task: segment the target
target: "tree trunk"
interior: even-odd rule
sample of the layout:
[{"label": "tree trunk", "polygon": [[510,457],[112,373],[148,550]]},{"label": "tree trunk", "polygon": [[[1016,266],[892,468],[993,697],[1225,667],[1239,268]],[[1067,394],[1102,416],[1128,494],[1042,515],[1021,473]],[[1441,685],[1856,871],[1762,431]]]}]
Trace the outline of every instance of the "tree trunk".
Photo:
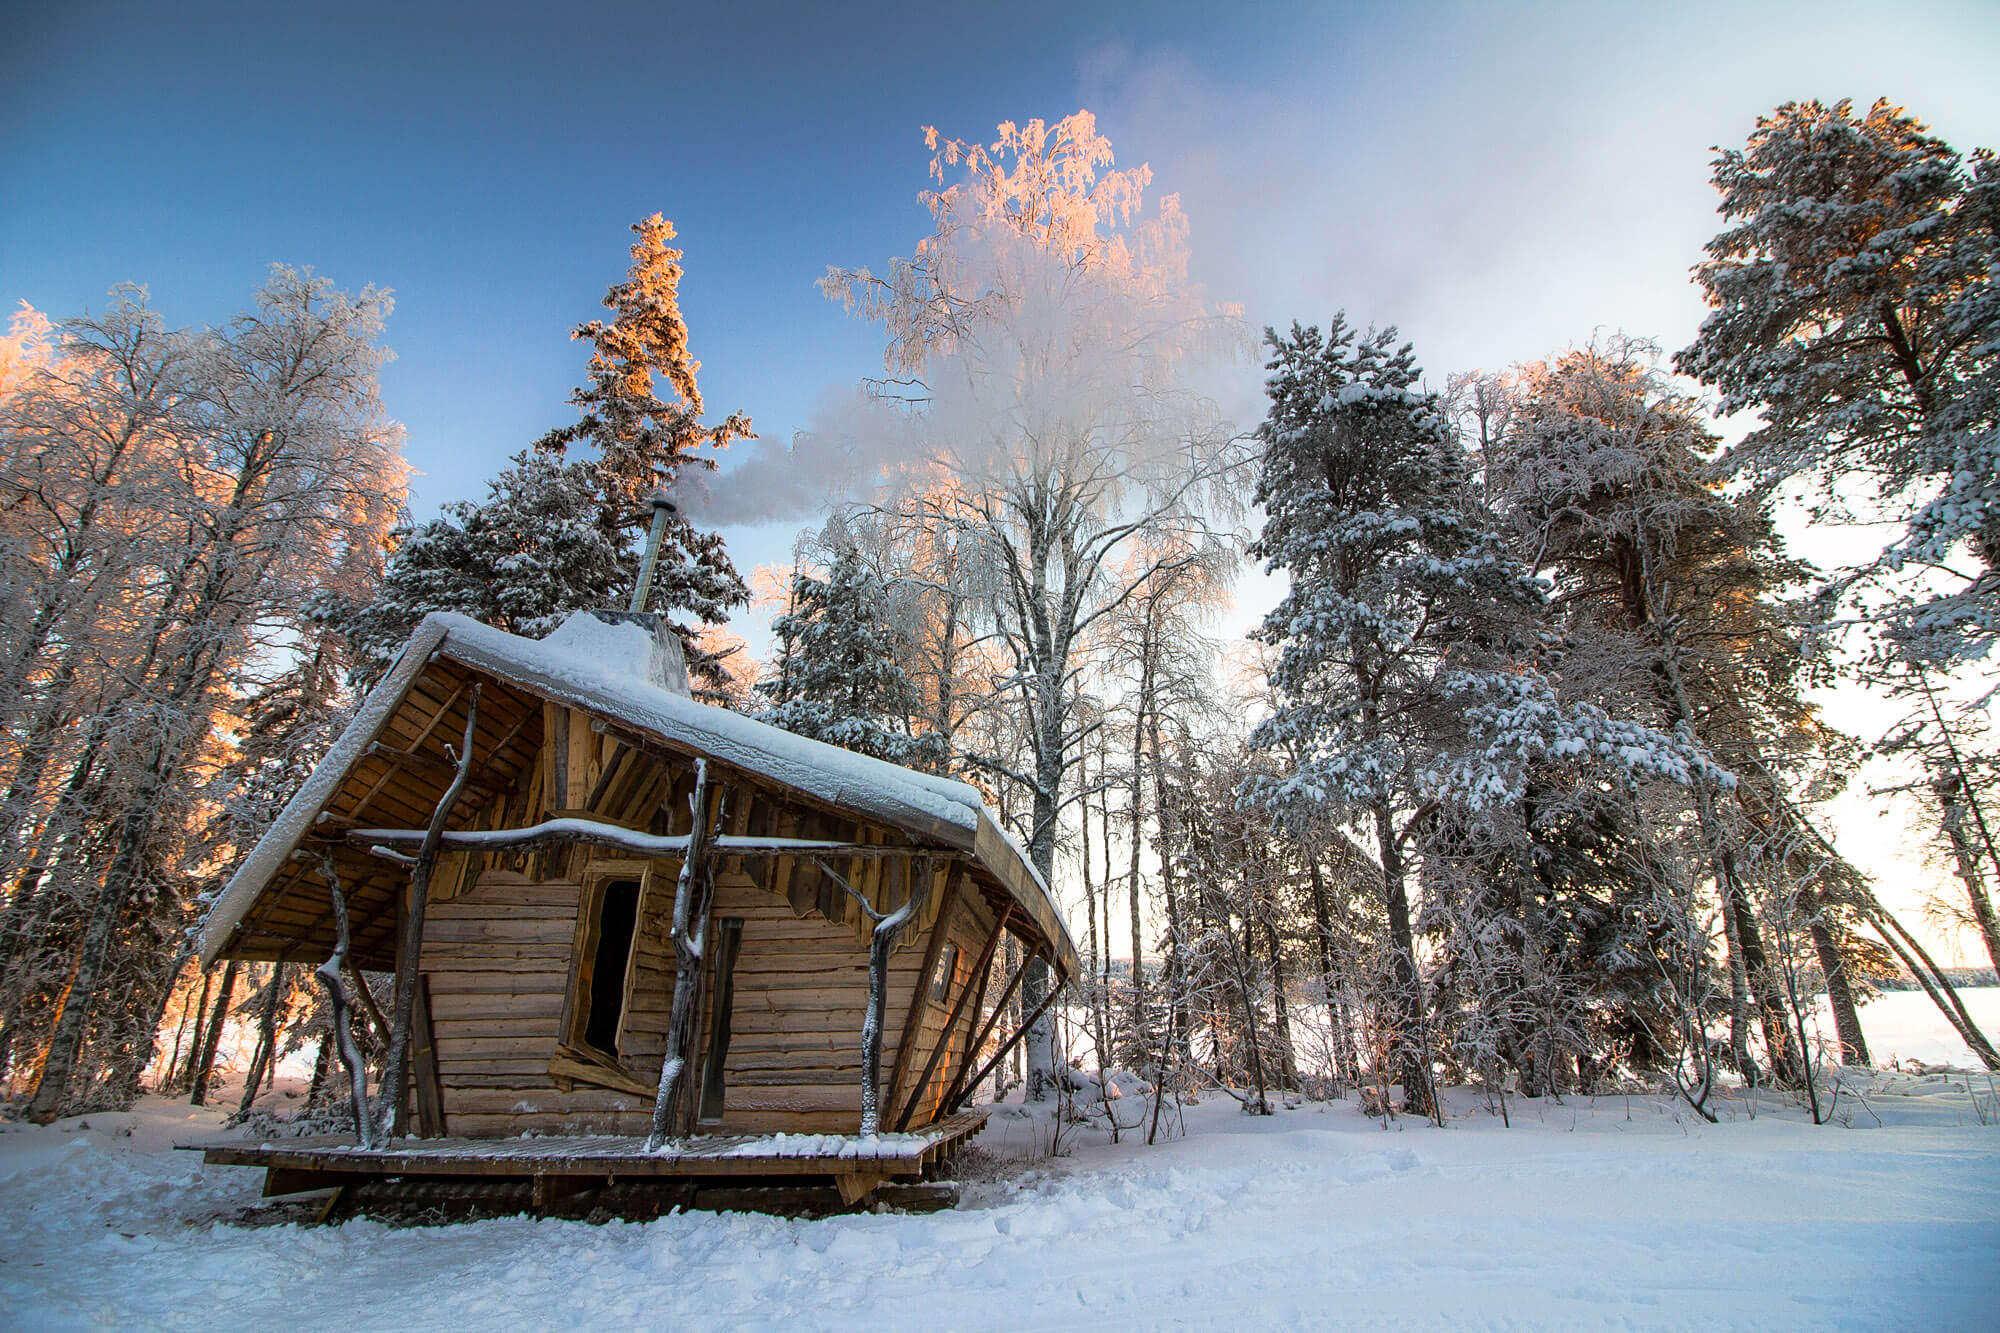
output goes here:
[{"label": "tree trunk", "polygon": [[281,996],[283,964],[273,962],[259,1025],[259,1040],[247,1074],[238,1114],[247,1115],[255,1101],[268,1068],[275,1065],[275,1050],[276,1023]]},{"label": "tree trunk", "polygon": [[2000,922],[1982,873],[1969,819],[1963,781],[1958,774],[1933,771],[1932,786],[1939,802],[1943,830],[1952,849],[1955,869],[1966,893],[1990,960],[1996,970],[2000,972]]},{"label": "tree trunk", "polygon": [[1287,977],[1284,968],[1281,945],[1275,928],[1266,922],[1264,928],[1267,939],[1267,949],[1271,971],[1274,1003],[1274,1030],[1278,1046],[1280,1085],[1284,1090],[1295,1091],[1299,1088],[1299,1076],[1286,996]]},{"label": "tree trunk", "polygon": [[1401,1079],[1404,1089],[1403,1103],[1406,1113],[1435,1117],[1437,1105],[1429,1071],[1424,999],[1415,960],[1413,930],[1399,837],[1387,805],[1377,805],[1373,811],[1391,936],[1391,966],[1399,1031],[1395,1038],[1401,1049]]},{"label": "tree trunk", "polygon": [[1866,1066],[1871,1063],[1846,962],[1824,904],[1815,903],[1808,924],[1809,933],[1820,965],[1845,1065]]},{"label": "tree trunk", "polygon": [[[193,1054],[193,1048],[188,1051],[189,1058],[186,1069],[182,1065],[182,1039],[189,1027],[190,1008],[184,999],[182,1017],[175,1044],[160,1091],[164,1093],[175,1091],[190,1080]],[[199,1041],[213,978],[213,971],[203,971],[198,1003],[192,1007],[192,1030]]]},{"label": "tree trunk", "polygon": [[1866,911],[1884,941],[1926,992],[1939,1010],[1989,1071],[2000,1072],[2000,1054],[1975,1023],[1949,980],[1921,944],[1879,900],[1866,903]]},{"label": "tree trunk", "polygon": [[[1062,781],[1060,720],[1052,740],[1044,738],[1032,805],[1033,835],[1030,845],[1031,860],[1044,882],[1053,885],[1056,844],[1056,825]],[[1025,1059],[1026,1099],[1034,1101],[1046,1099],[1056,1076],[1053,1015],[1043,1010],[1033,1021],[1022,1044]],[[1051,980],[1049,966],[1039,951],[1029,957],[1019,996],[1023,1014],[1035,1015],[1050,992]]]},{"label": "tree trunk", "polygon": [[1152,706],[1153,680],[1152,608],[1149,603],[1142,633],[1139,693],[1136,703],[1131,752],[1129,903],[1131,940],[1132,992],[1131,1026],[1135,1033],[1144,1031],[1144,984],[1140,866],[1143,838],[1143,743]]},{"label": "tree trunk", "polygon": [[[241,964],[233,958],[226,966],[215,1002],[209,1018],[209,1027],[201,1045],[200,1054],[191,1082],[190,1105],[205,1106],[209,1081],[217,1054],[222,1030],[228,1014],[235,984]],[[47,1084],[48,1074],[45,1068],[43,1082]]]},{"label": "tree trunk", "polygon": [[1315,851],[1307,847],[1306,856],[1314,911],[1316,953],[1319,961],[1325,1006],[1328,1013],[1336,1076],[1346,1083],[1359,1083],[1359,1056],[1351,1048],[1351,1034],[1339,990],[1339,981],[1333,946],[1332,911],[1323,873]]},{"label": "tree trunk", "polygon": [[87,1034],[89,1017],[103,977],[113,938],[135,883],[141,856],[147,839],[160,779],[158,767],[166,757],[164,745],[160,745],[151,772],[147,773],[121,826],[118,849],[89,917],[75,971],[56,1003],[59,1012],[40,1079],[26,1111],[27,1118],[43,1125],[62,1114]]},{"label": "tree trunk", "polygon": [[[1100,1071],[1109,1067],[1110,1061],[1102,1009],[1102,993],[1098,983],[1102,960],[1101,948],[1108,948],[1108,933],[1100,943],[1098,912],[1098,895],[1093,866],[1089,803],[1086,799],[1081,808],[1080,868],[1086,908],[1087,942],[1087,967],[1091,982],[1088,995],[1092,1039]],[[1110,888],[1109,866],[1107,862],[1106,897]]]}]

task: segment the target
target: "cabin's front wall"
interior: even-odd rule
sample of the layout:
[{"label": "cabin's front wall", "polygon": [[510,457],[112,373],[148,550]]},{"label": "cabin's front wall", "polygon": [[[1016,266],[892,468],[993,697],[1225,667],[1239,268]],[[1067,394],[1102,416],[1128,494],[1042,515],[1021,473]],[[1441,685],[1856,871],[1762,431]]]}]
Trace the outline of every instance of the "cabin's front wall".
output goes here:
[{"label": "cabin's front wall", "polygon": [[530,881],[510,871],[492,871],[461,897],[427,906],[421,967],[429,992],[435,1050],[447,1132],[462,1136],[509,1135],[526,1131],[629,1132],[618,1122],[641,1108],[635,1095],[598,1089],[559,1090],[549,1070],[560,1043],[570,992],[581,884],[573,881]]},{"label": "cabin's front wall", "polygon": [[[443,874],[426,913],[421,969],[427,980],[446,1133],[473,1136],[547,1132],[637,1134],[648,1130],[671,1004],[674,964],[669,936],[678,860],[637,861],[603,849],[556,847],[526,856],[473,858]],[[713,965],[723,920],[741,920],[741,946],[734,965],[722,1116],[699,1124],[702,1132],[853,1132],[860,1122],[861,1033],[868,996],[867,949],[856,925],[827,919],[827,901],[800,898],[793,865],[747,858],[720,873],[708,933],[710,956],[688,1069],[699,1085],[712,1030]],[[592,732],[584,715],[549,710],[547,731],[553,741],[491,824],[567,809],[664,831],[686,831],[690,777]],[[996,921],[986,898],[967,881],[937,925],[953,952],[953,978],[940,1000],[923,973],[933,929],[908,929],[891,959],[881,1058],[883,1127],[892,1128],[938,1045],[947,1017],[968,986]],[[618,1045],[623,1088],[594,1086],[578,1064],[587,934],[585,913],[603,880],[640,878],[642,887]],[[934,1116],[980,1017],[967,1003],[909,1123],[919,1127]],[[758,806],[759,832],[792,831],[811,816],[766,801]],[[909,1059],[898,1061],[898,1046],[920,985],[925,991]],[[752,818],[750,801],[739,793],[734,832]],[[883,873],[880,861],[849,867],[852,874]]]},{"label": "cabin's front wall", "polygon": [[[580,912],[593,874],[633,874],[632,867],[587,864],[574,880],[535,882],[506,870],[487,871],[460,897],[428,906],[423,957],[447,1132],[457,1136],[505,1136],[528,1132],[639,1134],[650,1126],[652,1102],[640,1091],[598,1087],[550,1068],[570,1043],[575,1017]],[[852,929],[813,915],[797,917],[788,901],[744,877],[724,876],[718,884],[709,937],[716,941],[724,917],[742,920],[741,950],[734,966],[723,1115],[700,1126],[706,1132],[852,1132],[859,1123],[861,1039],[868,987],[867,958]],[[994,918],[978,894],[962,894],[944,926],[954,974],[941,1003],[923,973],[929,933],[909,935],[891,957],[882,1057],[884,1127],[907,1103],[963,990],[976,984],[973,970]],[[641,1085],[657,1080],[671,1001],[674,967],[668,939],[674,880],[662,864],[645,880],[619,1051],[621,1067]],[[975,1019],[967,1003],[909,1123],[922,1126],[938,1113],[946,1082],[959,1068]],[[897,1088],[888,1087],[912,998],[921,984],[926,988],[920,1024]],[[704,1069],[713,1019],[704,993],[691,1071]]]}]

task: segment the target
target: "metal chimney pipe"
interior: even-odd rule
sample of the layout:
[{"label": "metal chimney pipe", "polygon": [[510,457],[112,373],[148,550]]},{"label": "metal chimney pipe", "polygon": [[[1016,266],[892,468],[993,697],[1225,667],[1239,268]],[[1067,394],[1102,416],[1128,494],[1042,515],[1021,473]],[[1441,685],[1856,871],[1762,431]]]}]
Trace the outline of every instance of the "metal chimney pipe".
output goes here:
[{"label": "metal chimney pipe", "polygon": [[641,566],[628,609],[631,613],[639,613],[644,611],[656,569],[658,557],[669,517],[677,512],[677,506],[669,497],[664,486],[647,497],[651,510],[651,524]]}]

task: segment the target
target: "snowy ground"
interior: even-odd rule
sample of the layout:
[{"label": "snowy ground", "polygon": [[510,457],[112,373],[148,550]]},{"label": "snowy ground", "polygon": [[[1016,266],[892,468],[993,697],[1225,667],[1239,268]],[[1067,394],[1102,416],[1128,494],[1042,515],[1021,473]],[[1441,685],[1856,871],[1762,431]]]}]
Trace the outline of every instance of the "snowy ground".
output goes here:
[{"label": "snowy ground", "polygon": [[[1092,1140],[1011,1182],[973,1187],[962,1209],[928,1216],[860,1215],[813,1221],[691,1213],[633,1225],[502,1219],[430,1229],[396,1229],[362,1219],[324,1228],[230,1225],[214,1220],[255,1202],[260,1172],[202,1166],[170,1143],[208,1133],[219,1117],[172,1103],[0,1133],[0,1322],[14,1328],[201,1327],[387,1328],[557,1325],[730,1328],[1395,1327],[1430,1328],[1993,1328],[2000,1296],[2000,1122],[1984,1079],[1876,1076],[1867,1103],[1843,1101],[1843,1124],[1814,1128],[1788,1108],[1730,1103],[1724,1124],[1706,1125],[1653,1100],[1514,1104],[1511,1130],[1463,1093],[1445,1130],[1407,1120],[1386,1131],[1345,1100],[1250,1119],[1220,1096],[1188,1111],[1186,1136],[1157,1148]],[[994,1152],[1027,1152],[1046,1131],[1005,1107],[982,1139]]]}]

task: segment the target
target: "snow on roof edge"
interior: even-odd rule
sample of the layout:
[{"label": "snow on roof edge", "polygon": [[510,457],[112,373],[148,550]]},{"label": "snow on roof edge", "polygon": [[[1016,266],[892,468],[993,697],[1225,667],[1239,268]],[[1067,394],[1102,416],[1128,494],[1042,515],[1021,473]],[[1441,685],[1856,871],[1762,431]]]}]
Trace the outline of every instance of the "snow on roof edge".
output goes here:
[{"label": "snow on roof edge", "polygon": [[201,966],[211,965],[264,887],[277,875],[304,839],[316,817],[364,755],[446,635],[447,626],[433,624],[427,616],[378,685],[372,690],[328,751],[235,872],[206,915],[197,935]]}]

